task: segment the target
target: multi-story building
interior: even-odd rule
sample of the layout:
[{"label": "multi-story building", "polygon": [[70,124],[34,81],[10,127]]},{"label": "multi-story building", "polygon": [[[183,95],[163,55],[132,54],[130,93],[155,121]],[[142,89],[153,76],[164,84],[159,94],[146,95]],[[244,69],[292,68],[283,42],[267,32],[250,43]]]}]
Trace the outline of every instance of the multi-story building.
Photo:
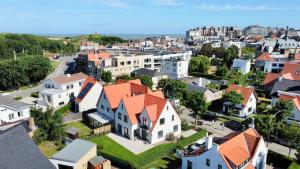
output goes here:
[{"label": "multi-story building", "polygon": [[85,80],[88,76],[82,73],[79,73],[75,74],[70,74],[59,76],[45,80],[43,83],[44,88],[43,90],[39,92],[39,98],[38,103],[39,105],[48,106],[55,108],[59,107],[60,106],[65,105],[69,103],[71,99],[75,99],[78,95],[83,84]]},{"label": "multi-story building", "polygon": [[172,79],[177,79],[181,78],[188,77],[188,72],[189,60],[187,59],[165,59],[167,60],[162,60],[161,73],[168,75],[169,78]]},{"label": "multi-story building", "polygon": [[270,73],[268,72],[276,73],[281,71],[286,63],[288,63],[290,59],[288,56],[278,53],[273,53],[269,54],[267,53],[262,53],[256,60],[256,67],[260,69],[265,72]]},{"label": "multi-story building", "polygon": [[253,25],[246,27],[244,30],[244,34],[248,36],[266,36],[268,33],[268,29],[265,27],[257,25]]},{"label": "multi-story building", "polygon": [[15,125],[21,122],[26,121],[30,118],[30,109],[31,105],[15,100],[14,99],[9,97],[10,96],[1,96],[0,94],[0,130],[4,129],[10,126]]},{"label": "multi-story building", "polygon": [[124,81],[120,81],[116,84],[105,86],[103,87],[103,91],[100,97],[97,108],[97,113],[95,113],[91,116],[92,124],[99,123],[102,121],[111,121],[115,126],[116,132],[125,137],[133,141],[137,137],[150,143],[153,144],[166,139],[172,134],[177,137],[180,136],[181,130],[181,122],[179,117],[170,102],[164,98],[162,91],[153,91],[142,85],[140,80],[132,80],[127,82]]},{"label": "multi-story building", "polygon": [[205,145],[201,146],[197,149],[189,150],[178,152],[178,155],[182,157],[182,169],[199,169],[197,168],[206,169],[236,169],[241,168],[246,169],[266,169],[267,149],[263,138],[254,128],[250,128],[242,132],[233,132],[228,135],[221,138],[214,138],[207,136],[206,138]]},{"label": "multi-story building", "polygon": [[236,70],[242,73],[243,74],[245,74],[251,71],[250,70],[251,65],[250,60],[242,59],[234,59],[233,62],[232,66],[230,67],[234,70]]}]

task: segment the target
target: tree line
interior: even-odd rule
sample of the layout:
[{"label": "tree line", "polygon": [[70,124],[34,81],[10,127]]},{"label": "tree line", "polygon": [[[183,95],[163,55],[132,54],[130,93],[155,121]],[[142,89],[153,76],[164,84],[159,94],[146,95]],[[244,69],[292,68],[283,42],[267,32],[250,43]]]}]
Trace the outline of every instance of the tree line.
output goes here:
[{"label": "tree line", "polygon": [[98,43],[102,45],[111,45],[117,43],[123,43],[127,42],[127,41],[119,37],[113,36],[107,36],[99,35],[93,34],[95,35],[89,35],[87,39],[90,41],[92,41]]},{"label": "tree line", "polygon": [[18,56],[33,55],[40,55],[44,54],[44,52],[68,54],[75,53],[76,51],[75,45],[72,43],[70,43],[63,39],[64,40],[51,40],[41,36],[38,36],[26,34],[0,34],[0,60],[3,59],[12,59],[14,56],[14,51]]},{"label": "tree line", "polygon": [[0,62],[0,89],[8,89],[14,87],[19,87],[23,85],[27,85],[29,84],[36,83],[44,79],[48,74],[51,69],[51,63],[49,59],[41,56],[26,56],[19,58],[16,60],[5,60]]}]

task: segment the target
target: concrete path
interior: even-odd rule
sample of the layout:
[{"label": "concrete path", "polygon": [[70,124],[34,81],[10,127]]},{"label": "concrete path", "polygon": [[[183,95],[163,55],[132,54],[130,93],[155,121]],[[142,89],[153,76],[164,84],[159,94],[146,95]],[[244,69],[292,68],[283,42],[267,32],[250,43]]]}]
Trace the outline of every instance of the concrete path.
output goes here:
[{"label": "concrete path", "polygon": [[154,147],[155,146],[150,144],[138,139],[134,140],[136,141],[130,140],[122,136],[120,136],[114,133],[110,133],[106,135],[130,151],[135,154],[139,154]]}]

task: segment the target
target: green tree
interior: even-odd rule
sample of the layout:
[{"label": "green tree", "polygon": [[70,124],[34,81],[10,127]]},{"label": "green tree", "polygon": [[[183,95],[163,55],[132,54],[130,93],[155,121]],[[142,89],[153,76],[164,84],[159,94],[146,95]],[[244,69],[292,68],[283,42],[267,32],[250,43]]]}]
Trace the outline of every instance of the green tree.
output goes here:
[{"label": "green tree", "polygon": [[190,59],[189,67],[189,71],[192,72],[207,73],[208,69],[209,71],[210,65],[210,59],[206,56],[195,56],[197,57],[192,57],[191,61]]},{"label": "green tree", "polygon": [[116,80],[127,80],[125,81],[130,80],[136,79],[136,77],[132,77],[126,74],[122,75],[118,76],[117,75]]},{"label": "green tree", "polygon": [[231,122],[233,111],[234,113],[234,106],[242,103],[243,99],[242,95],[238,93],[235,91],[231,91],[229,92],[228,92],[224,95],[223,99],[224,97],[225,102],[227,102],[229,110],[228,109],[228,113],[230,114],[230,120]]},{"label": "green tree", "polygon": [[245,47],[241,49],[241,52],[242,56],[248,59],[253,59],[255,55],[256,51],[256,49],[251,47]]},{"label": "green tree", "polygon": [[228,75],[229,71],[227,67],[223,66],[219,67],[218,66],[216,73],[216,75],[224,78]]},{"label": "green tree", "polygon": [[204,95],[203,93],[198,91],[192,90],[187,92],[187,107],[191,108],[196,116],[195,120],[195,124],[196,126],[198,117],[201,117],[207,112],[208,106],[205,100]]},{"label": "green tree", "polygon": [[185,93],[187,88],[187,84],[186,83],[179,80],[163,79],[161,79],[158,84],[158,88],[161,88],[165,96],[166,97],[170,97],[180,99],[182,101],[184,93]]},{"label": "green tree", "polygon": [[112,80],[112,73],[109,71],[102,71],[101,74],[101,79],[107,83],[110,83]]},{"label": "green tree", "polygon": [[294,145],[299,144],[300,138],[300,129],[296,123],[293,123],[289,125],[285,125],[284,129],[283,127],[283,132],[286,139],[288,143],[289,151],[288,157],[289,157],[292,149]]},{"label": "green tree", "polygon": [[287,119],[288,116],[290,116],[294,107],[293,102],[280,99],[280,100],[277,101],[275,105],[272,109],[271,112],[273,112],[273,114],[277,113],[276,117],[277,121],[282,122]]},{"label": "green tree", "polygon": [[296,151],[295,157],[296,156],[297,163],[300,163],[300,144],[298,144]]},{"label": "green tree", "polygon": [[239,50],[238,47],[237,47],[233,45],[234,46],[228,47],[230,48],[225,49],[225,51],[223,59],[223,65],[226,65],[229,69],[232,64],[234,59],[238,58],[239,54]]},{"label": "green tree", "polygon": [[265,78],[266,73],[262,71],[256,71],[254,75],[253,73],[254,79],[254,84],[257,85],[261,85]]},{"label": "green tree", "polygon": [[152,78],[149,76],[140,76],[141,83],[145,86],[150,87],[148,88],[152,89],[153,83]]},{"label": "green tree", "polygon": [[213,57],[212,56],[215,52],[215,50],[210,43],[208,43],[204,44],[201,48],[200,53],[200,55],[204,55],[209,57]]}]

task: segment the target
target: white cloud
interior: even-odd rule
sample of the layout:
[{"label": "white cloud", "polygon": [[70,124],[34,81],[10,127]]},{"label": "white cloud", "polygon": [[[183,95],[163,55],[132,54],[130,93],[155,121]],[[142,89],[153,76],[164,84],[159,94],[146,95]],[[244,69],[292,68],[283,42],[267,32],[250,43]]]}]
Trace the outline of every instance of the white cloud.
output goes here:
[{"label": "white cloud", "polygon": [[182,4],[182,2],[178,0],[155,0],[154,4],[156,5],[163,6],[177,6]]},{"label": "white cloud", "polygon": [[210,4],[202,4],[196,7],[201,10],[210,10],[214,11],[223,10],[286,10],[289,8],[282,7],[264,6],[254,6],[238,5],[226,4],[222,5]]},{"label": "white cloud", "polygon": [[130,6],[129,2],[126,0],[78,0],[82,2],[92,3],[101,4],[109,7],[116,8],[129,8]]}]

